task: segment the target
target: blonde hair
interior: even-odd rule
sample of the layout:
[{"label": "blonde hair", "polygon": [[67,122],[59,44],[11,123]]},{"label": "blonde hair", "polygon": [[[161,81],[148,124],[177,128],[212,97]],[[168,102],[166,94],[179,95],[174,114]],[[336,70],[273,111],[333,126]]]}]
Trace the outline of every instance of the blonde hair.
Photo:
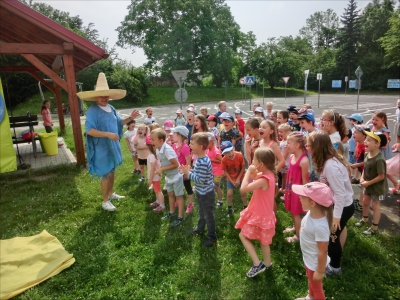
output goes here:
[{"label": "blonde hair", "polygon": [[145,111],[147,114],[148,110],[149,110],[153,108],[151,107],[148,107],[148,109],[147,107]]},{"label": "blonde hair", "polygon": [[146,136],[149,132],[149,127],[147,125],[143,124],[139,124],[138,126],[138,130],[140,128],[145,128],[145,134]]},{"label": "blonde hair", "polygon": [[154,129],[161,128],[161,126],[157,123],[153,123],[148,126],[151,133]]},{"label": "blonde hair", "polygon": [[150,134],[152,136],[158,137],[157,138],[158,140],[162,140],[165,141],[167,136],[166,132],[161,128],[157,128],[153,130]]},{"label": "blonde hair", "polygon": [[221,105],[226,104],[226,101],[222,101],[218,102],[218,106],[220,109]]},{"label": "blonde hair", "polygon": [[301,149],[305,152],[306,150],[306,146],[305,148],[306,142],[306,137],[303,133],[296,131],[297,132],[293,132],[287,136],[287,139],[291,139],[295,140],[295,142],[300,144]]},{"label": "blonde hair", "polygon": [[301,107],[306,107],[308,109],[312,109],[312,106],[309,104],[305,104]]},{"label": "blonde hair", "polygon": [[286,132],[290,132],[291,130],[291,128],[289,124],[288,123],[284,123],[280,125],[279,124],[278,130],[284,131]]},{"label": "blonde hair", "polygon": [[266,106],[270,105],[273,106],[273,103],[272,102],[268,102],[267,101]]},{"label": "blonde hair", "polygon": [[325,110],[324,109],[323,114],[327,114],[330,116],[330,120],[334,122],[333,124],[336,130],[338,131],[342,141],[346,135],[346,131],[347,129],[344,117],[341,115],[335,110]]},{"label": "blonde hair", "polygon": [[208,145],[209,145],[209,141],[207,132],[197,132],[199,133],[194,133],[191,137],[191,141],[193,141],[199,145],[203,147],[203,150],[207,149]]},{"label": "blonde hair", "polygon": [[207,113],[208,111],[207,107],[201,107],[200,110],[201,111],[205,110]]}]

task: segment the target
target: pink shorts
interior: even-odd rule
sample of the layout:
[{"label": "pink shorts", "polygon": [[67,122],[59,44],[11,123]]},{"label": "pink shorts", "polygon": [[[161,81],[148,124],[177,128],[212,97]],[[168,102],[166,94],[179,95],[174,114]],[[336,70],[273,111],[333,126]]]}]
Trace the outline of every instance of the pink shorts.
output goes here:
[{"label": "pink shorts", "polygon": [[152,181],[153,188],[155,193],[161,192],[161,190],[160,181]]}]

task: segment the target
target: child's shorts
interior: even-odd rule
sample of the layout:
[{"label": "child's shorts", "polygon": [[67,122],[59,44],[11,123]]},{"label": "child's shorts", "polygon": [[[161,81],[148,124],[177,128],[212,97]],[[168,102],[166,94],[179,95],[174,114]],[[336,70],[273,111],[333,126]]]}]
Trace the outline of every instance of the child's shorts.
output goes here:
[{"label": "child's shorts", "polygon": [[133,150],[131,153],[131,156],[135,157],[138,156],[137,150]]},{"label": "child's shorts", "polygon": [[364,189],[364,195],[372,197],[371,198],[371,200],[375,200],[380,201],[385,200],[385,195],[381,195],[377,196],[375,195],[371,195],[366,192],[366,189]]},{"label": "child's shorts", "polygon": [[138,161],[139,165],[143,165],[147,166],[147,159],[140,159],[139,157]]},{"label": "child's shorts", "polygon": [[223,175],[214,175],[214,186],[219,187],[220,187],[222,178],[223,178]]},{"label": "child's shorts", "polygon": [[233,189],[240,188],[241,183],[240,181],[240,185],[237,187],[235,187],[228,179],[226,183],[227,183],[227,189]]},{"label": "child's shorts", "polygon": [[354,154],[354,152],[350,152],[349,150],[349,157],[348,162],[351,164],[355,164],[356,162],[356,158]]},{"label": "child's shorts", "polygon": [[288,168],[286,165],[281,169],[280,168],[279,173],[282,174],[287,174],[289,169]]},{"label": "child's shorts", "polygon": [[153,189],[155,193],[161,192],[161,190],[160,181],[152,181]]},{"label": "child's shorts", "polygon": [[167,183],[165,184],[167,192],[174,192],[175,196],[183,196],[184,192],[184,190],[183,177],[181,177],[176,181],[171,183]]}]

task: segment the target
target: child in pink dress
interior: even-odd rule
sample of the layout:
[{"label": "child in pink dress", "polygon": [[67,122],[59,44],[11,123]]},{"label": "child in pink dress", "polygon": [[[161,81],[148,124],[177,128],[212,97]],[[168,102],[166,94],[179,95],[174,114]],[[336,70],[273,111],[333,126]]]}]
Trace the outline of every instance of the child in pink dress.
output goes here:
[{"label": "child in pink dress", "polygon": [[285,199],[285,209],[291,213],[294,226],[291,228],[286,228],[283,233],[295,232],[295,236],[286,238],[287,242],[297,242],[301,225],[301,214],[305,214],[302,208],[299,196],[292,191],[292,184],[303,185],[309,182],[309,161],[305,151],[306,138],[301,132],[292,132],[287,138],[287,148],[291,156],[289,169],[286,180]]},{"label": "child in pink dress", "polygon": [[[272,266],[270,254],[270,245],[275,234],[275,228],[276,220],[274,211],[275,177],[275,156],[274,151],[269,148],[259,148],[254,152],[253,164],[249,166],[241,185],[241,192],[253,192],[250,204],[240,214],[240,218],[234,227],[241,230],[239,236],[246,250],[253,261],[253,264],[246,277],[253,277],[260,273],[264,272],[268,268]],[[251,240],[257,240],[260,242],[264,260],[264,262],[259,260],[257,253]]]}]

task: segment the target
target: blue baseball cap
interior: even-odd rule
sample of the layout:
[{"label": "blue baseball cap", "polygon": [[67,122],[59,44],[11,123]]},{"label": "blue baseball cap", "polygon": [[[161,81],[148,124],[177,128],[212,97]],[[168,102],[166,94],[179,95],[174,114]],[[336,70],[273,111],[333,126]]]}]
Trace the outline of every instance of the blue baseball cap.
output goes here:
[{"label": "blue baseball cap", "polygon": [[228,113],[227,116],[226,114],[223,118],[222,116],[222,120],[229,120],[233,122],[234,122],[234,117],[229,115]]},{"label": "blue baseball cap", "polygon": [[315,123],[315,118],[313,113],[309,112],[306,112],[302,114],[296,119],[300,120],[301,119],[305,119],[314,123]]},{"label": "blue baseball cap", "polygon": [[242,114],[243,112],[241,110],[237,109],[237,111],[236,109],[234,113],[237,114]]},{"label": "blue baseball cap", "polygon": [[233,150],[234,148],[231,142],[227,141],[223,141],[220,146],[220,148],[222,152],[222,154],[224,154]]},{"label": "blue baseball cap", "polygon": [[362,115],[358,113],[356,113],[352,114],[352,115],[348,117],[347,115],[346,118],[348,119],[352,119],[358,121],[359,123],[363,123],[363,119]]}]

